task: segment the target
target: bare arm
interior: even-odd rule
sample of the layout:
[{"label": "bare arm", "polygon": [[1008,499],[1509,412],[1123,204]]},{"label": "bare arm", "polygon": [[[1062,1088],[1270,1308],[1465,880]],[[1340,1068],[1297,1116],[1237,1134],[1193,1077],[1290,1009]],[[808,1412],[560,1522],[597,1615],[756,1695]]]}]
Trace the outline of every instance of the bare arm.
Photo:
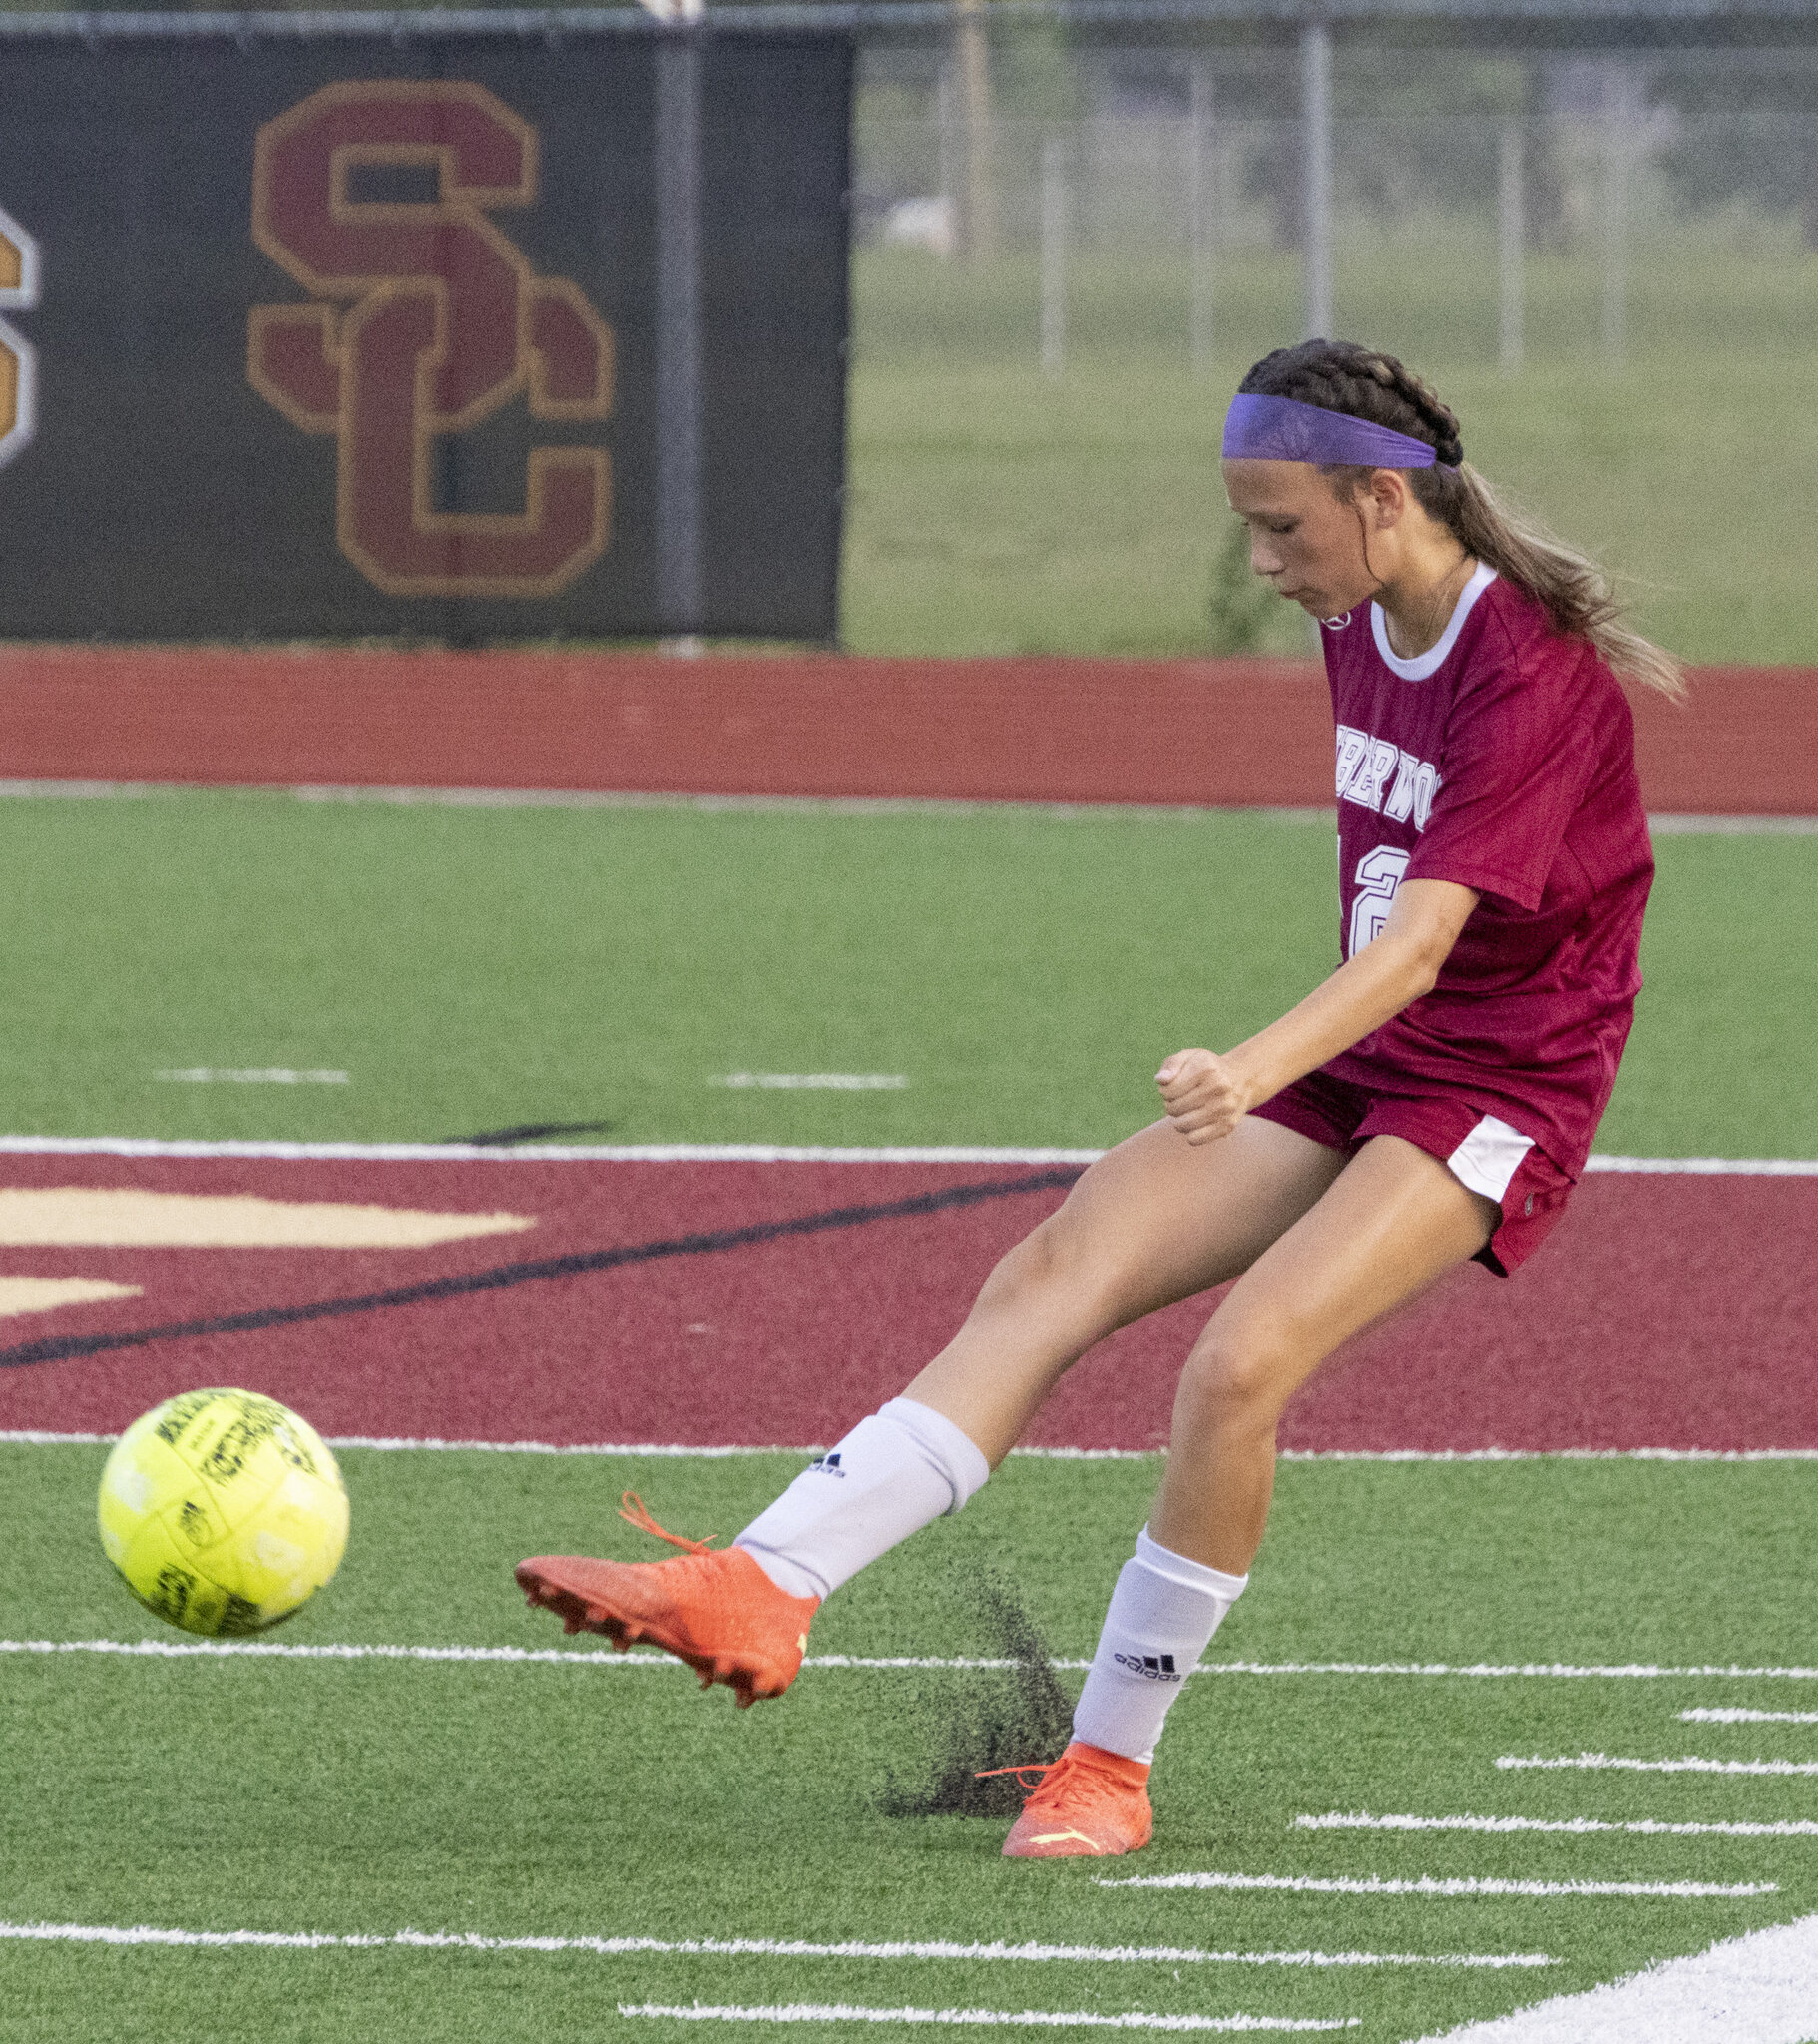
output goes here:
[{"label": "bare arm", "polygon": [[1244,1113],[1359,1041],[1431,988],[1480,896],[1469,887],[1440,880],[1409,880],[1398,889],[1383,929],[1288,1013],[1222,1056],[1197,1048],[1170,1055],[1156,1075],[1169,1121],[1193,1145],[1208,1143],[1231,1133]]}]

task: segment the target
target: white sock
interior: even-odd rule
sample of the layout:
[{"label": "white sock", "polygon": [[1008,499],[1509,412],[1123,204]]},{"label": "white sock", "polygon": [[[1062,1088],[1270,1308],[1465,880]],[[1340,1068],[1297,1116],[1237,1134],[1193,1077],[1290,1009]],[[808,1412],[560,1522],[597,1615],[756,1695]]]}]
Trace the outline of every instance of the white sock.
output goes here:
[{"label": "white sock", "polygon": [[772,1581],[792,1596],[824,1598],[857,1572],[934,1519],[959,1511],[991,1474],[984,1454],[958,1426],[931,1408],[899,1396],[861,1422],[828,1453],[800,1474],[780,1497],[737,1536],[733,1544],[750,1552]]},{"label": "white sock", "polygon": [[1151,1540],[1145,1527],[1138,1536],[1136,1555],[1122,1569],[1074,1718],[1074,1738],[1145,1765],[1151,1762],[1166,1714],[1226,1613],[1247,1585],[1247,1576],[1233,1577],[1174,1553]]}]

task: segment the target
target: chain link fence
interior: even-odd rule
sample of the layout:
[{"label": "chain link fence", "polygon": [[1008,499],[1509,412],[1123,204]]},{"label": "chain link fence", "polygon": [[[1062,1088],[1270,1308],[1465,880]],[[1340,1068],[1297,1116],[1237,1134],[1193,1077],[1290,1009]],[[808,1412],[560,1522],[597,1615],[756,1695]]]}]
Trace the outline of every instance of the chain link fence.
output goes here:
[{"label": "chain link fence", "polygon": [[1749,46],[1696,24],[1655,48],[1644,9],[1633,9],[1626,40],[1555,20],[1511,44],[1459,17],[1392,40],[1360,24],[1198,18],[1120,23],[1106,9],[1040,18],[983,5],[916,22],[856,8],[852,518],[846,610],[852,643],[937,650],[1308,651],[1305,621],[1255,600],[1218,484],[1217,435],[1224,399],[1250,361],[1314,331],[1388,347],[1430,377],[1460,414],[1470,457],[1546,521],[1604,554],[1632,590],[1642,627],[1696,659],[1817,662],[1818,432],[1796,400],[1818,358],[1818,55],[1802,18]]},{"label": "chain link fence", "polygon": [[[862,42],[857,123],[856,255],[879,287],[861,303],[858,349],[882,356],[920,345],[963,357],[1025,357],[1058,376],[1076,348],[1175,353],[1206,369],[1225,351],[1310,330],[1353,332],[1387,312],[1409,351],[1520,371],[1533,355],[1623,365],[1636,352],[1690,342],[1779,348],[1805,335],[1773,330],[1787,275],[1818,249],[1818,62],[1805,52],[1677,53],[1669,66],[1626,55],[1394,62],[1393,53],[1346,50],[1239,57],[1189,46],[1113,46],[985,34],[967,22],[945,38]],[[917,309],[898,305],[885,281],[893,271],[920,278]]]}]

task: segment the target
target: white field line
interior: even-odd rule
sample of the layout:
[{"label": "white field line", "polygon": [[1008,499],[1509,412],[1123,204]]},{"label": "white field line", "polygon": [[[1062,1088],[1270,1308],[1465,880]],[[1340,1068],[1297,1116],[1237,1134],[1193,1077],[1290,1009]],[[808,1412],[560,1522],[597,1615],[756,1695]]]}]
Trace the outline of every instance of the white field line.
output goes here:
[{"label": "white field line", "polygon": [[1268,1875],[1221,1872],[1192,1872],[1176,1874],[1095,1879],[1094,1884],[1107,1888],[1252,1890],[1333,1894],[1460,1898],[1486,1896],[1543,1898],[1745,1899],[1778,1892],[1777,1883],[1641,1882],[1583,1880],[1554,1881],[1497,1877],[1441,1877],[1395,1878],[1378,1876],[1344,1877]]},{"label": "white field line", "polygon": [[738,1072],[710,1078],[708,1084],[736,1090],[817,1090],[850,1091],[903,1090],[909,1086],[907,1075],[845,1073],[790,1074]]},{"label": "white field line", "polygon": [[1672,1774],[1685,1773],[1750,1776],[1818,1776],[1818,1761],[1798,1762],[1780,1759],[1728,1760],[1688,1756],[1675,1759],[1649,1760],[1587,1752],[1575,1757],[1501,1756],[1494,1763],[1500,1770],[1559,1770],[1619,1771]]},{"label": "white field line", "polygon": [[[711,1460],[770,1455],[810,1458],[825,1453],[827,1444],[808,1445],[614,1443],[560,1444],[535,1441],[508,1442],[420,1437],[334,1436],[329,1444],[338,1449],[361,1449],[384,1452],[466,1452],[549,1456],[632,1457]],[[1126,1460],[1144,1461],[1155,1459],[1161,1451],[1109,1448],[1053,1447],[1017,1447],[1009,1452],[1021,1458],[1076,1461]],[[119,1439],[117,1434],[26,1429],[0,1432],[0,1446],[107,1445]],[[1809,1452],[1818,1460],[1818,1448]]]},{"label": "white field line", "polygon": [[1663,1447],[1612,1448],[1575,1447],[1541,1450],[1490,1447],[1466,1450],[1278,1450],[1278,1458],[1285,1461],[1451,1462],[1478,1463],[1545,1461],[1654,1461],[1668,1463],[1738,1463],[1818,1460],[1818,1447],[1788,1447],[1739,1450]]},{"label": "white field line", "polygon": [[935,1940],[845,1940],[833,1942],[745,1937],[663,1939],[646,1936],[491,1936],[470,1932],[331,1933],[252,1931],[205,1931],[158,1927],[40,1923],[0,1923],[0,1940],[146,1945],[298,1949],[450,1949],[485,1952],[577,1953],[594,1956],[672,1955],[740,1958],[906,1960],[932,1962],[1164,1964],[1224,1964],[1318,1969],[1431,1966],[1474,1969],[1545,1968],[1561,1963],[1546,1953],[1453,1954],[1293,1951],[1225,1951],[1173,1946],[1107,1946]]},{"label": "white field line", "polygon": [[1818,1820],[1724,1821],[1607,1820],[1584,1817],[1551,1819],[1517,1816],[1374,1814],[1363,1812],[1332,1812],[1324,1814],[1302,1814],[1295,1819],[1293,1828],[1311,1830],[1358,1830],[1407,1832],[1452,1831],[1487,1833],[1538,1833],[1576,1835],[1617,1833],[1640,1835],[1768,1837],[1818,1836]]},{"label": "white field line", "polygon": [[[1700,1954],[1660,1962],[1631,1977],[1579,1994],[1555,1998],[1499,2018],[1469,2023],[1444,2033],[1445,2044],[1807,2044],[1818,2021],[1818,1914],[1718,1943]],[[1441,2044],[1436,2035],[1421,2044]]]},{"label": "white field line", "polygon": [[[1755,1462],[1818,1460],[1818,1447],[1720,1451],[1670,1448],[1522,1450],[1495,1448],[1464,1450],[1281,1450],[1278,1459],[1293,1462],[1377,1462],[1436,1463],[1557,1461]],[[564,1456],[722,1459],[773,1454],[809,1458],[825,1452],[825,1445],[613,1443],[560,1444],[531,1440],[508,1441],[464,1440],[429,1437],[332,1436],[328,1444],[334,1448],[397,1452],[462,1452]],[[1064,1461],[1146,1461],[1163,1459],[1165,1449],[1055,1447],[1013,1447],[1012,1457]],[[23,1429],[0,1432],[0,1446],[107,1445],[119,1438],[116,1434]]]},{"label": "white field line", "polygon": [[1729,1160],[1713,1158],[1662,1159],[1595,1154],[1587,1159],[1586,1172],[1653,1175],[1806,1177],[1818,1175],[1818,1160],[1798,1159]]},{"label": "white field line", "polygon": [[1116,2014],[914,2007],[884,2008],[845,2004],[707,2005],[697,2003],[682,2005],[647,2003],[617,2005],[622,2017],[785,2023],[855,2023],[985,2027],[1093,2028],[1206,2032],[1304,2032],[1336,2030],[1359,2026],[1361,2018],[1285,2018],[1237,2014],[1221,2017],[1128,2013]]},{"label": "white field line", "polygon": [[1818,835],[1818,817],[1793,815],[1702,814],[1663,812],[1648,816],[1649,830],[1654,835]]},{"label": "white field line", "polygon": [[[540,1144],[486,1146],[452,1143],[368,1143],[169,1140],[121,1137],[61,1137],[0,1135],[0,1155],[99,1155],[154,1158],[232,1158],[294,1161],[618,1163],[776,1163],[1090,1165],[1106,1153],[1100,1148],[1008,1146],[801,1146],[750,1144],[564,1145]],[[1585,1167],[1591,1173],[1709,1176],[1818,1176],[1818,1159],[1645,1158],[1593,1154]]]},{"label": "white field line", "polygon": [[316,1084],[350,1084],[350,1074],[344,1070],[329,1069],[257,1068],[197,1068],[157,1070],[153,1075],[156,1080],[168,1082],[199,1083],[278,1084],[283,1085]]},{"label": "white field line", "polygon": [[[826,814],[859,817],[914,815],[960,818],[1004,812],[1065,821],[1108,819],[1195,822],[1226,816],[1331,827],[1336,813],[1330,806],[1177,804],[888,796],[798,796],[544,788],[441,787],[387,784],[178,783],[108,780],[7,778],[0,781],[0,799],[140,799],[232,794],[280,796],[315,804],[365,804],[475,808],[678,809],[708,813]],[[1818,817],[1776,814],[1661,812],[1648,815],[1653,835],[1818,835]]]},{"label": "white field line", "polygon": [[1681,1711],[1678,1715],[1682,1722],[1729,1724],[1752,1723],[1778,1723],[1802,1725],[1818,1725],[1818,1712],[1781,1712],[1739,1707],[1701,1707]]},{"label": "white field line", "polygon": [[[914,815],[960,818],[1006,811],[1060,821],[1107,819],[1192,822],[1231,816],[1333,828],[1336,812],[1329,807],[1262,805],[1212,805],[888,796],[792,796],[761,794],[700,794],[640,791],[343,785],[257,786],[233,791],[286,794],[311,803],[343,802],[490,808],[675,809],[708,813],[830,814],[863,818]],[[0,783],[0,793],[72,786],[86,796],[106,793],[109,783]],[[122,793],[194,792],[190,786],[121,783]],[[1769,816],[1767,826],[1776,827],[1785,819]],[[1745,825],[1753,818],[1723,819]]]},{"label": "white field line", "polygon": [[1104,1154],[1100,1149],[963,1146],[832,1147],[743,1144],[567,1145],[563,1144],[476,1145],[455,1143],[369,1143],[166,1140],[144,1138],[0,1136],[0,1155],[98,1155],[152,1158],[228,1158],[294,1161],[610,1163],[796,1163],[1044,1165],[1091,1164]]},{"label": "white field line", "polygon": [[[0,1654],[48,1655],[91,1654],[150,1659],[261,1659],[546,1665],[635,1670],[681,1670],[685,1664],[660,1653],[520,1648],[509,1646],[306,1643],[253,1640],[0,1640]],[[1202,1663],[1191,1672],[1194,1676],[1311,1677],[1384,1677],[1600,1680],[1713,1678],[1818,1680],[1818,1668],[1512,1665],[1297,1663],[1232,1662]],[[860,1671],[1012,1671],[1025,1664],[1007,1657],[862,1656],[827,1654],[805,1657],[804,1669]],[[1498,1767],[1675,1766],[1680,1764],[1607,1762],[1592,1756],[1588,1762],[1500,1759]],[[1082,1672],[1091,1666],[1090,1657],[1056,1657],[1048,1665],[1061,1672]]]},{"label": "white field line", "polygon": [[[492,1664],[678,1671],[686,1665],[663,1653],[601,1650],[527,1649],[507,1646],[403,1645],[380,1643],[301,1643],[276,1641],[171,1640],[156,1638],[136,1641],[87,1640],[80,1641],[0,1640],[0,1654],[48,1655],[89,1654],[147,1659],[254,1659]],[[875,1671],[934,1670],[1012,1671],[1023,1664],[1009,1658],[858,1657],[838,1654],[807,1657],[801,1666],[812,1669]],[[1052,1661],[1050,1665],[1061,1670],[1083,1671],[1092,1664],[1086,1659]]]}]

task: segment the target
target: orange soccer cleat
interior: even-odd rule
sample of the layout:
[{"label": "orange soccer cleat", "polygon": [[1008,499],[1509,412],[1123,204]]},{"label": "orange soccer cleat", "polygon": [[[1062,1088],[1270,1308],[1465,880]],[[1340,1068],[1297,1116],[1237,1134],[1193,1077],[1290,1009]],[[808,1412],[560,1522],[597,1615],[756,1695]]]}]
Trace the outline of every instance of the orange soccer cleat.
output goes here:
[{"label": "orange soccer cleat", "polygon": [[1030,1857],[1122,1854],[1144,1847],[1152,1833],[1152,1813],[1146,1787],[1150,1766],[1075,1740],[1057,1762],[1042,1768],[993,1771],[1019,1774],[1040,1773],[1042,1777],[1002,1846],[1005,1856]]},{"label": "orange soccer cleat", "polygon": [[514,1575],[531,1604],[555,1611],[570,1634],[584,1630],[605,1634],[622,1651],[644,1640],[683,1661],[701,1676],[703,1687],[721,1682],[734,1690],[741,1710],[760,1698],[780,1697],[799,1671],[817,1598],[794,1598],[776,1586],[750,1554],[736,1547],[718,1550],[669,1533],[656,1524],[635,1493],[626,1492],[620,1516],[688,1552],[682,1557],[651,1565],[568,1556],[538,1557],[519,1563]]}]

